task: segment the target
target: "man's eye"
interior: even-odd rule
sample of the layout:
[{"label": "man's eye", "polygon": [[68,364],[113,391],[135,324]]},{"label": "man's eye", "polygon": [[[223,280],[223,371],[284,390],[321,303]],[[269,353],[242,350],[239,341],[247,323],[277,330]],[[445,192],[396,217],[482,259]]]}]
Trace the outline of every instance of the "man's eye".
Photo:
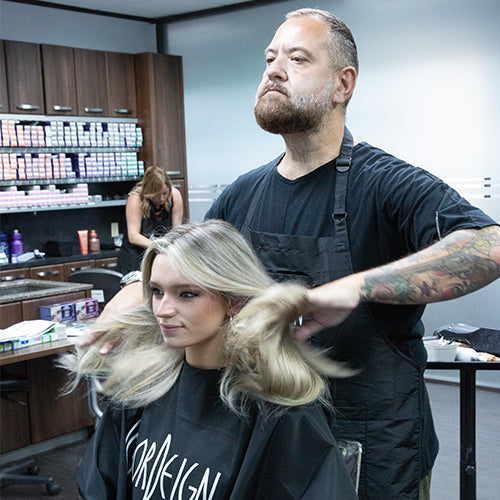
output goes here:
[{"label": "man's eye", "polygon": [[151,291],[153,296],[162,296],[163,294],[163,293],[160,289],[155,287],[151,287]]},{"label": "man's eye", "polygon": [[269,64],[273,62],[275,58],[273,57],[267,57],[266,60],[266,64]]}]

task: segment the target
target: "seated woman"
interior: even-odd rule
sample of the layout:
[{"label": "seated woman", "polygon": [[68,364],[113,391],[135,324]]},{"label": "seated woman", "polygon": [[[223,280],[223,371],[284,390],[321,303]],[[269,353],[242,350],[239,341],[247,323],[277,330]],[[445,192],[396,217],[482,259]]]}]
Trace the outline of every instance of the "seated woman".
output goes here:
[{"label": "seated woman", "polygon": [[126,222],[126,229],[118,258],[118,271],[125,274],[139,269],[144,250],[150,245],[153,237],[158,237],[164,234],[173,227],[182,223],[183,211],[183,203],[180,191],[173,186],[165,170],[156,166],[150,166],[146,170],[142,179],[134,187],[129,194],[125,208]]},{"label": "seated woman", "polygon": [[[213,220],[204,223],[180,225],[150,245],[142,262],[144,304],[130,311],[105,315],[95,326],[102,334],[94,344],[65,359],[64,365],[75,372],[74,385],[86,373],[95,373],[100,381],[99,390],[109,398],[110,403],[87,447],[77,473],[82,499],[229,499],[233,500],[356,499],[356,493],[328,423],[331,413],[324,376],[349,376],[351,371],[292,338],[293,323],[307,304],[306,290],[297,284],[274,284],[242,236],[228,223]],[[99,351],[101,346],[119,337],[110,355],[102,356]]]}]

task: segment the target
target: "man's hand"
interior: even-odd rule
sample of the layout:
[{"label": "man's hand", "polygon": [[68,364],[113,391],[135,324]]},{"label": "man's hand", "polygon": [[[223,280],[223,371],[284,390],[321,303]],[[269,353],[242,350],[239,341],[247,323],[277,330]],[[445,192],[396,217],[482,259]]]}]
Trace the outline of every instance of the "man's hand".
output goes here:
[{"label": "man's hand", "polygon": [[308,291],[309,300],[309,304],[304,314],[307,319],[295,332],[295,338],[298,340],[303,340],[320,331],[328,327],[335,326],[343,322],[358,305],[361,300],[360,288],[363,282],[363,273],[359,273],[331,282]]}]

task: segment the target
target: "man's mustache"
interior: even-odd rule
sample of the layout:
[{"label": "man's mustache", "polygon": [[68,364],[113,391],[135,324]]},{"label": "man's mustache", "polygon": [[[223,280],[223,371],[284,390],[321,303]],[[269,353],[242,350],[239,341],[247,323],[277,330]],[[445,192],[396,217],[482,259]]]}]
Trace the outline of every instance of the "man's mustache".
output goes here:
[{"label": "man's mustache", "polygon": [[266,94],[267,92],[272,91],[277,91],[288,97],[290,97],[286,88],[278,84],[272,83],[274,84],[268,84],[260,91],[258,96],[259,98]]}]

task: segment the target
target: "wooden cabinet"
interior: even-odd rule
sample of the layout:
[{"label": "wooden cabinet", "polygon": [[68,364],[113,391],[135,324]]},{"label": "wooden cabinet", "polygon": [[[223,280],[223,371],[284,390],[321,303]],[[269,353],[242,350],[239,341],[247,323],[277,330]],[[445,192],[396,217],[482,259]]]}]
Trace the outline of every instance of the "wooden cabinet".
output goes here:
[{"label": "wooden cabinet", "polygon": [[79,261],[67,263],[63,264],[63,281],[67,282],[70,274],[79,270],[87,269],[95,267],[95,260],[82,260],[84,261]]},{"label": "wooden cabinet", "polygon": [[42,54],[44,86],[46,114],[51,115],[64,115],[73,116],[77,115],[76,77],[75,72],[74,52],[73,48],[61,46],[49,45],[41,45]]},{"label": "wooden cabinet", "polygon": [[4,329],[14,324],[18,323],[22,321],[21,303],[8,303],[6,304],[0,304],[0,329]]},{"label": "wooden cabinet", "polygon": [[105,51],[74,48],[78,111],[78,115],[83,116],[108,116],[107,93],[106,68],[106,62]]},{"label": "wooden cabinet", "polygon": [[102,268],[114,270],[117,270],[117,257],[110,257],[112,258],[98,259],[95,262],[95,267],[98,268]]},{"label": "wooden cabinet", "polygon": [[108,115],[112,117],[136,117],[136,100],[135,81],[134,58],[132,54],[109,52],[105,52],[106,62],[107,95],[108,105]]},{"label": "wooden cabinet", "polygon": [[19,268],[15,269],[0,271],[0,281],[2,283],[16,280],[25,279],[29,278],[29,268]]},{"label": "wooden cabinet", "polygon": [[30,279],[42,280],[51,281],[63,281],[64,268],[63,264],[58,264],[56,265],[38,266],[29,269],[29,275]]},{"label": "wooden cabinet", "polygon": [[139,125],[143,127],[144,135],[144,145],[141,151],[141,158],[145,163],[145,167],[153,164],[166,169],[171,178],[186,178],[185,128],[182,65],[182,57],[155,53],[144,53],[135,55],[137,110]]},{"label": "wooden cabinet", "polygon": [[10,109],[9,106],[7,89],[7,85],[5,55],[4,43],[3,40],[0,40],[0,113],[8,113]]},{"label": "wooden cabinet", "polygon": [[44,114],[45,112],[43,89],[41,56],[39,44],[5,40],[4,42],[7,73],[7,86],[11,113],[34,114]]}]

